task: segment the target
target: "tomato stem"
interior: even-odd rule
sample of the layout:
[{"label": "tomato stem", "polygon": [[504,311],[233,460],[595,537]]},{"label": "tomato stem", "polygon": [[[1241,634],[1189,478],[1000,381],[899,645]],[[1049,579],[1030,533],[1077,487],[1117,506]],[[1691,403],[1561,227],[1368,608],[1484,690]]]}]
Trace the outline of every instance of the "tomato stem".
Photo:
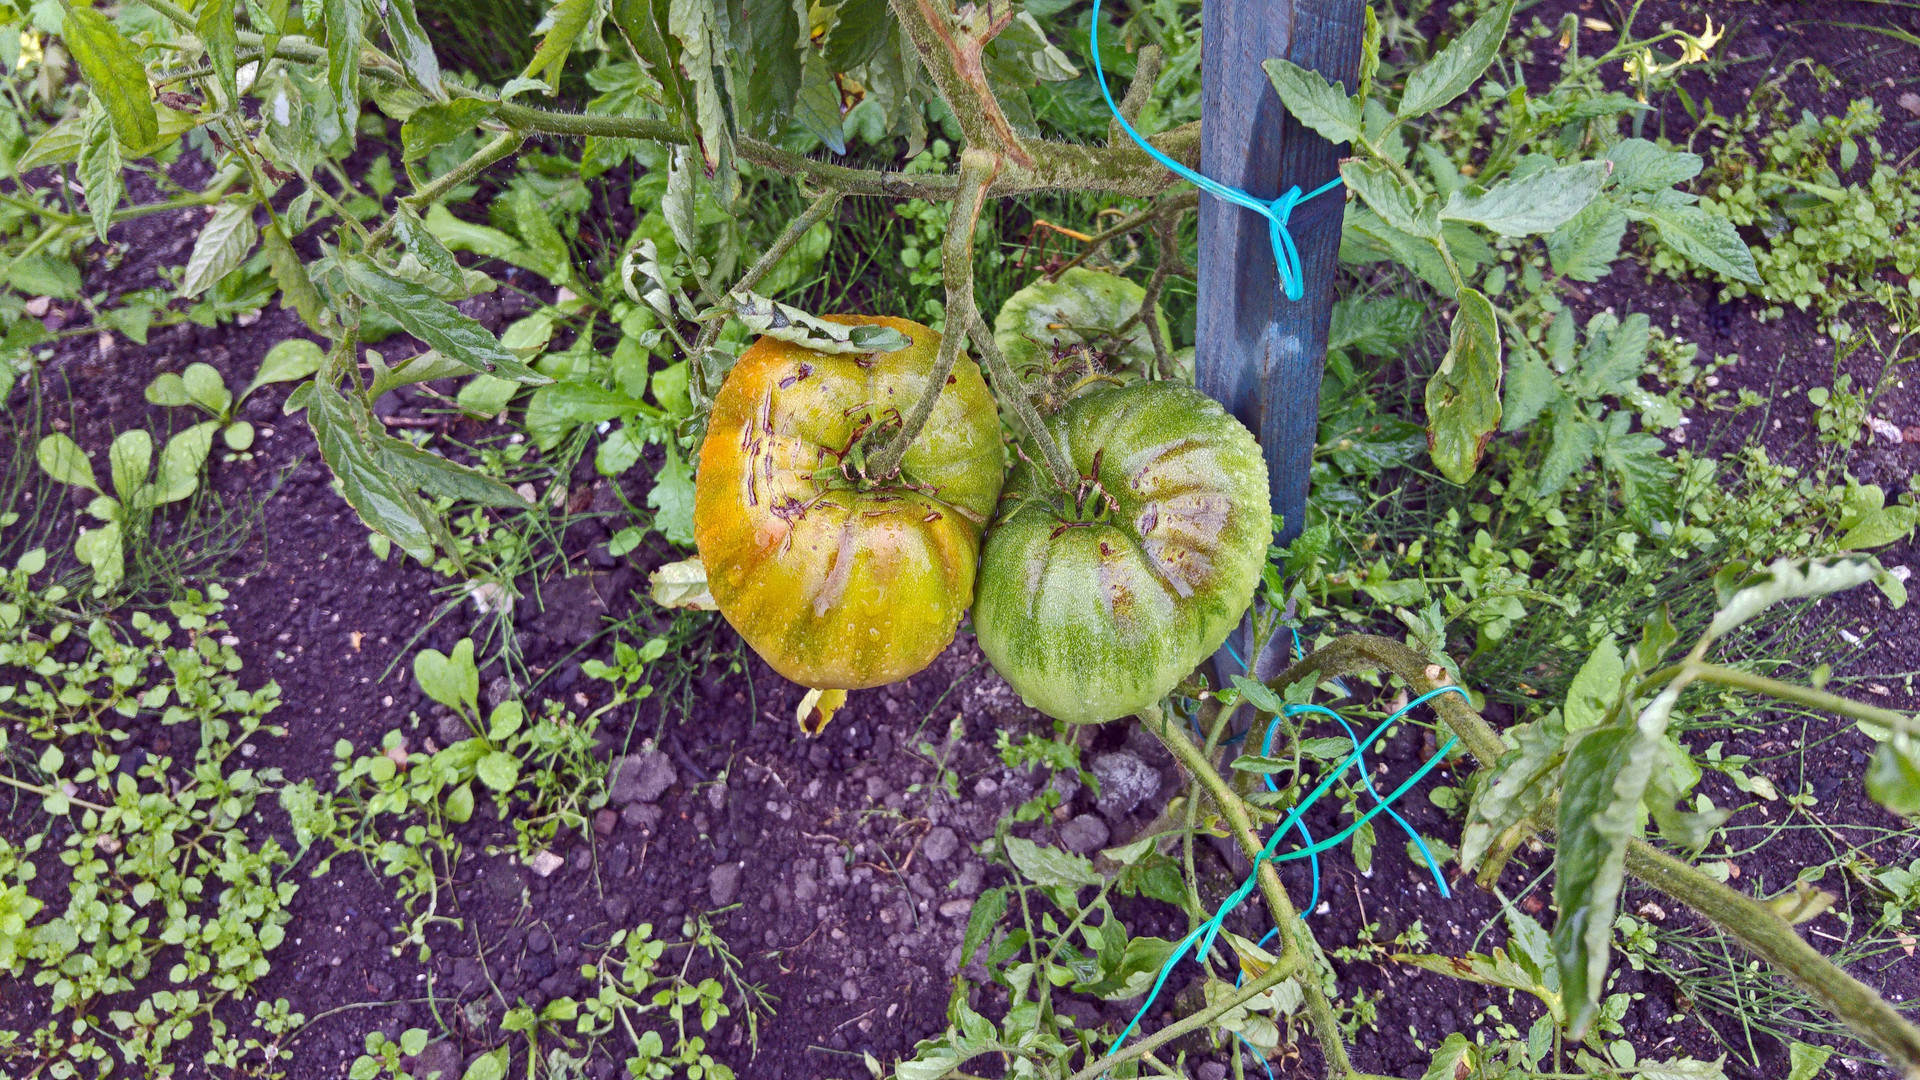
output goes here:
[{"label": "tomato stem", "polygon": [[1042,420],[1023,384],[998,348],[989,329],[977,316],[969,323],[968,330],[976,347],[985,359],[998,399],[1013,410],[1040,451],[1044,462],[1057,487],[1063,492],[1071,494],[1079,487],[1081,477]]},{"label": "tomato stem", "polygon": [[954,200],[942,251],[942,265],[946,294],[947,325],[937,357],[921,395],[895,435],[869,458],[867,476],[876,481],[888,480],[899,470],[904,454],[923,429],[948,382],[965,339],[964,327],[974,318],[973,240],[988,188],[1001,169],[1001,159],[993,153],[971,149],[962,152],[959,190]]}]

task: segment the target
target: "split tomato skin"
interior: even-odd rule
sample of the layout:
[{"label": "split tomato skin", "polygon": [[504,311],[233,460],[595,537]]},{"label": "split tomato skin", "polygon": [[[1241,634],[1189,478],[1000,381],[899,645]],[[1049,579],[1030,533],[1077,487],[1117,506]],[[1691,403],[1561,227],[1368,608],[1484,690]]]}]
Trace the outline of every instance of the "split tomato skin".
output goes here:
[{"label": "split tomato skin", "polygon": [[910,412],[927,383],[942,337],[925,325],[890,317],[824,316],[841,325],[885,325],[910,338],[910,347],[889,353],[830,354],[765,336],[744,351],[714,401],[696,480],[695,540],[721,614],[771,667],[794,682],[821,689],[857,689],[898,681],[924,668],[948,645],[973,596],[980,542],[1004,481],[1004,455],[996,406],[975,363],[961,355],[924,428],[903,457],[899,475],[886,484],[861,482],[848,457],[865,433]]},{"label": "split tomato skin", "polygon": [[1000,515],[985,540],[972,626],[984,654],[1027,704],[1059,720],[1092,724],[1131,715],[1158,702],[1220,645],[1247,609],[1260,578],[1271,537],[1268,476],[1254,436],[1218,403],[1182,383],[1149,382],[1098,390],[1073,399],[1049,423],[1050,430],[1086,483],[1082,492],[1060,493],[1031,446],[1010,475]]}]

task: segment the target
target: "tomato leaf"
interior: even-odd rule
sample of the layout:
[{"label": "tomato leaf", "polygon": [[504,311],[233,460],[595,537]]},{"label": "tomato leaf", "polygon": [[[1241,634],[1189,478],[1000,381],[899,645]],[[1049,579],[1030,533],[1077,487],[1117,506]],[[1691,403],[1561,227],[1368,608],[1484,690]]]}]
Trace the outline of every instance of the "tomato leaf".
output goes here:
[{"label": "tomato leaf", "polygon": [[581,35],[596,7],[594,0],[559,0],[549,10],[543,22],[548,29],[522,74],[522,78],[544,78],[549,87],[557,89],[568,57]]},{"label": "tomato leaf", "polygon": [[1477,224],[1503,236],[1515,237],[1552,232],[1586,208],[1599,194],[1608,171],[1604,162],[1587,161],[1572,165],[1542,170],[1524,178],[1503,180],[1480,195],[1467,195],[1454,191],[1440,212],[1443,219]]},{"label": "tomato leaf", "polygon": [[752,332],[791,342],[825,353],[892,352],[908,347],[911,343],[904,334],[889,327],[872,325],[852,326],[826,321],[799,309],[744,290],[735,290],[729,294],[734,306],[734,313]]},{"label": "tomato leaf", "polygon": [[1552,938],[1566,998],[1570,1034],[1581,1039],[1597,1017],[1605,984],[1618,898],[1623,885],[1625,853],[1640,819],[1642,802],[1664,753],[1666,727],[1680,689],[1671,683],[1637,717],[1623,712],[1611,723],[1589,729],[1570,749],[1563,771],[1557,829],[1554,896],[1560,915]]},{"label": "tomato leaf", "polygon": [[182,296],[195,297],[205,292],[245,261],[259,236],[253,219],[254,205],[251,200],[238,200],[220,203],[197,237],[182,278],[180,292]]},{"label": "tomato leaf", "polygon": [[1573,280],[1587,282],[1597,281],[1610,274],[1613,263],[1618,259],[1628,220],[1625,214],[1609,199],[1602,197],[1589,204],[1577,214],[1554,230],[1547,238],[1548,252],[1555,272]]},{"label": "tomato leaf", "polygon": [[1920,816],[1920,748],[1916,748],[1913,737],[1904,732],[1895,732],[1877,747],[1870,762],[1865,779],[1866,790],[1874,800],[1893,812],[1909,816]]},{"label": "tomato leaf", "polygon": [[239,98],[236,57],[238,43],[234,0],[206,0],[195,22],[195,31],[207,48],[209,63],[213,68],[229,103],[236,103]]},{"label": "tomato leaf", "polygon": [[146,74],[139,58],[139,51],[104,14],[90,7],[68,7],[62,36],[96,100],[100,102],[121,144],[129,153],[140,154],[152,149],[159,139],[159,124]]},{"label": "tomato leaf", "polygon": [[349,289],[444,357],[457,361],[472,370],[511,378],[529,386],[551,382],[507,351],[488,330],[421,286],[392,278],[369,264],[353,260],[343,260],[336,264]]},{"label": "tomato leaf", "polygon": [[[363,0],[319,0],[327,48],[327,85],[333,94],[336,119],[343,132],[355,132],[360,108],[360,52],[363,43],[365,10]],[[303,4],[303,9],[311,13],[312,4]]]},{"label": "tomato leaf", "polygon": [[1008,890],[1003,887],[986,889],[973,903],[963,938],[960,962],[963,967],[970,963],[976,951],[990,939],[995,928],[1006,911],[1008,904]]},{"label": "tomato leaf", "polygon": [[309,328],[318,331],[325,304],[307,273],[305,262],[293,249],[277,223],[270,222],[262,231],[262,247],[267,256],[269,272],[282,291],[281,306],[295,311]]},{"label": "tomato leaf", "polygon": [[1439,368],[1425,388],[1429,450],[1439,472],[1454,483],[1465,484],[1474,474],[1485,442],[1497,428],[1500,418],[1501,340],[1494,308],[1483,294],[1472,288],[1463,291],[1453,322],[1449,348]]},{"label": "tomato leaf", "polygon": [[420,23],[413,0],[386,0],[380,7],[384,11],[385,25],[396,54],[421,90],[436,100],[445,100],[446,95],[441,82],[441,71],[430,40]]},{"label": "tomato leaf", "polygon": [[1361,133],[1361,98],[1349,96],[1319,73],[1302,67],[1285,58],[1273,58],[1262,63],[1272,85],[1289,112],[1304,125],[1336,144],[1353,142]]},{"label": "tomato leaf", "polygon": [[532,509],[533,505],[502,482],[473,469],[399,439],[384,436],[379,443],[379,458],[390,472],[430,494],[485,506],[514,509]]},{"label": "tomato leaf", "polygon": [[85,139],[79,149],[77,171],[81,180],[89,214],[97,238],[105,243],[113,214],[124,193],[123,164],[120,148],[111,125],[105,117],[96,114],[87,125]]},{"label": "tomato leaf", "polygon": [[867,61],[885,44],[895,25],[886,0],[847,0],[837,8],[836,20],[825,42],[825,58],[833,71],[845,72]]},{"label": "tomato leaf", "polygon": [[1649,199],[1638,199],[1625,205],[1624,212],[1631,219],[1652,224],[1660,241],[1680,255],[1701,266],[1735,280],[1757,285],[1761,282],[1752,254],[1729,219],[1690,203],[1693,197],[1666,190]]},{"label": "tomato leaf", "polygon": [[1471,872],[1491,853],[1481,879],[1496,877],[1513,850],[1528,837],[1525,824],[1558,789],[1558,779],[1565,748],[1565,731],[1556,712],[1549,712],[1545,718],[1509,728],[1504,736],[1515,745],[1489,771],[1488,776],[1479,783],[1468,807],[1458,858],[1462,870]]},{"label": "tomato leaf", "polygon": [[288,407],[305,406],[324,460],[338,481],[343,495],[368,526],[390,538],[409,554],[425,563],[433,558],[433,535],[415,512],[415,499],[395,483],[369,445],[370,416],[322,380],[303,385],[304,394],[289,396]]},{"label": "tomato leaf", "polygon": [[478,98],[459,98],[451,101],[429,104],[414,112],[402,126],[402,158],[410,162],[425,157],[428,151],[467,133],[492,116],[498,107],[496,103]]},{"label": "tomato leaf", "polygon": [[1358,158],[1345,161],[1340,167],[1343,181],[1386,224],[1414,237],[1431,240],[1440,237],[1440,226],[1435,202],[1432,197],[1417,191],[1410,191],[1388,166]]},{"label": "tomato leaf", "polygon": [[1104,880],[1086,857],[1054,848],[1042,847],[1030,840],[1016,836],[1008,836],[1004,841],[1009,858],[1027,879],[1040,886],[1061,886],[1069,888],[1099,884]]},{"label": "tomato leaf", "polygon": [[1424,115],[1444,106],[1466,91],[1486,70],[1496,57],[1512,18],[1515,0],[1505,0],[1475,21],[1473,25],[1408,77],[1396,114],[1399,119],[1405,120]]}]

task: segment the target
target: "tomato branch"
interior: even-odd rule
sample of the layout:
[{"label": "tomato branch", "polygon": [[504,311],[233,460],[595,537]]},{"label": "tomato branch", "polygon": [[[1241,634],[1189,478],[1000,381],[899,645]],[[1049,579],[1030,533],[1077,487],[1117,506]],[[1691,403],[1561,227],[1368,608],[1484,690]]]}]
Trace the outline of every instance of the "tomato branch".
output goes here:
[{"label": "tomato branch", "polygon": [[994,342],[991,330],[976,316],[969,322],[968,331],[976,347],[985,359],[999,400],[1013,410],[1039,449],[1046,467],[1058,488],[1071,493],[1081,481],[1078,471],[1053,437],[1034,405],[1023,383]]},{"label": "tomato branch", "polygon": [[1003,166],[1000,156],[970,147],[961,154],[958,195],[953,202],[942,247],[942,266],[946,296],[946,332],[924,389],[896,435],[868,460],[868,475],[878,481],[896,475],[905,453],[925,425],[946,386],[966,338],[965,328],[975,318],[973,250],[974,239],[989,185]]},{"label": "tomato branch", "polygon": [[1292,975],[1297,965],[1283,957],[1228,998],[1212,1006],[1194,1013],[1120,1050],[1106,1056],[1075,1073],[1069,1080],[1097,1080],[1118,1065],[1141,1057],[1177,1038],[1205,1027],[1219,1017],[1234,1009],[1242,1006]]},{"label": "tomato branch", "polygon": [[[1860,1038],[1895,1062],[1910,1080],[1920,1077],[1920,1030],[1871,988],[1822,955],[1771,909],[1638,838],[1628,841],[1625,869],[1639,880],[1697,911],[1753,954],[1789,975]],[[1447,685],[1444,670],[1400,643],[1383,637],[1356,634],[1343,636],[1311,654],[1267,683],[1277,691],[1306,678],[1325,679],[1372,670],[1387,669],[1419,694]],[[1509,750],[1505,742],[1459,694],[1444,694],[1430,702],[1483,767],[1491,767]],[[1786,698],[1885,725],[1890,718],[1861,716],[1862,711],[1886,712],[1819,692],[1782,684],[1793,693]],[[1703,663],[1695,676],[1772,694],[1774,681]]]},{"label": "tomato branch", "polygon": [[[1296,935],[1302,927],[1272,861],[1259,858],[1264,848],[1242,801],[1211,761],[1209,754],[1189,738],[1184,729],[1161,710],[1156,717],[1142,714],[1141,721],[1162,742],[1188,772],[1208,793],[1228,823],[1245,856],[1256,863],[1258,884],[1284,945],[1276,965],[1299,966],[1305,952]],[[1310,974],[1299,981],[1331,1077],[1349,1077],[1353,1072],[1336,1017],[1317,979]]]},{"label": "tomato branch", "polygon": [[1015,133],[984,72],[984,48],[1005,24],[1007,17],[993,21],[988,6],[970,4],[965,15],[956,17],[942,0],[891,0],[890,5],[906,36],[934,82],[936,90],[960,124],[968,148],[996,150],[1021,168],[1033,168],[1034,162],[1022,139]]}]

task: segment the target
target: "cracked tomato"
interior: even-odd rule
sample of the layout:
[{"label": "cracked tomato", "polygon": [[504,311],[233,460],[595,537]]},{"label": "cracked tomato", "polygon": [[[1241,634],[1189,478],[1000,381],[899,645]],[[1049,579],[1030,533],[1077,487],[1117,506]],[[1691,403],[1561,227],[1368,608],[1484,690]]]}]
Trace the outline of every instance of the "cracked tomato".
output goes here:
[{"label": "cracked tomato", "polygon": [[985,540],[972,625],[984,654],[1028,704],[1059,720],[1098,723],[1135,713],[1159,701],[1222,643],[1248,606],[1260,578],[1271,536],[1268,478],[1260,448],[1244,426],[1212,399],[1181,383],[1149,382],[1091,392],[1073,399],[1047,424],[1082,479],[1074,492],[1059,491],[1030,445],[1010,476],[1000,515]]},{"label": "cracked tomato", "polygon": [[831,323],[887,326],[910,338],[909,347],[892,352],[831,354],[765,336],[743,352],[714,401],[696,480],[695,536],[714,600],[731,625],[777,672],[814,689],[856,689],[902,680],[926,666],[946,647],[972,598],[980,541],[1001,489],[1005,469],[997,408],[975,363],[961,355],[928,421],[889,481],[867,481],[860,470],[867,450],[882,443],[922,394],[942,337],[921,324],[887,317],[825,316]]}]

